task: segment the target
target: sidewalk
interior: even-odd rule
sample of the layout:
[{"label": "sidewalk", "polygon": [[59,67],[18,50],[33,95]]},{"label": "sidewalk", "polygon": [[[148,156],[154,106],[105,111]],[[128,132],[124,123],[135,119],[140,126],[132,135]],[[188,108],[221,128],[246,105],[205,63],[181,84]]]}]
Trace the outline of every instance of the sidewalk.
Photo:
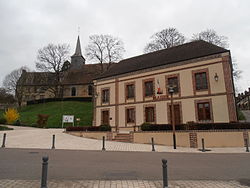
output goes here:
[{"label": "sidewalk", "polygon": [[[102,140],[91,139],[69,135],[70,134],[63,133],[64,129],[43,129],[24,127],[8,126],[15,129],[11,131],[0,131],[0,142],[2,142],[3,133],[7,133],[6,144],[6,148],[14,148],[47,149],[51,149],[52,143],[52,136],[54,133],[56,137],[55,146],[56,149],[79,150],[102,150]],[[128,151],[151,152],[153,147],[149,144],[126,143],[110,141],[106,141],[105,144],[106,151]],[[179,147],[175,150],[169,146],[155,145],[156,152],[182,152],[203,153],[196,148],[191,148]],[[210,149],[212,150],[204,153],[245,153],[245,148],[205,148]]]},{"label": "sidewalk", "polygon": [[[48,182],[48,188],[162,188],[162,181],[157,181],[137,180],[126,180],[104,181],[95,180],[77,181],[66,181],[52,180]],[[241,185],[238,181],[221,181],[199,180],[193,181],[179,180],[176,181],[169,181],[169,188],[204,188],[202,187],[211,188],[247,188],[248,186]],[[16,187],[21,188],[40,188],[40,181],[36,180],[0,180],[0,188]]]}]

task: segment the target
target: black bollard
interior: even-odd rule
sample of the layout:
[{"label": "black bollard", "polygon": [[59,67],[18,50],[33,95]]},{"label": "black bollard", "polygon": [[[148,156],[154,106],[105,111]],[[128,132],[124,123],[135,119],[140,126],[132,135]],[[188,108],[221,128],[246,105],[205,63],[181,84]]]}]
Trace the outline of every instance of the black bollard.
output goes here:
[{"label": "black bollard", "polygon": [[2,148],[5,148],[6,135],[6,133],[4,133],[3,137]]},{"label": "black bollard", "polygon": [[103,151],[107,150],[105,148],[105,136],[103,136],[103,144],[102,151]]},{"label": "black bollard", "polygon": [[207,151],[205,149],[204,138],[202,138],[202,152],[203,152]]},{"label": "black bollard", "polygon": [[155,151],[154,142],[154,138],[153,137],[151,138],[152,144],[152,151]]},{"label": "black bollard", "polygon": [[52,140],[52,149],[55,149],[55,135],[53,135]]},{"label": "black bollard", "polygon": [[245,139],[246,152],[249,152],[249,146],[248,139]]},{"label": "black bollard", "polygon": [[43,160],[42,167],[42,173],[41,184],[41,188],[47,188],[47,175],[48,171],[47,173],[48,169],[48,157],[43,157],[42,160]]},{"label": "black bollard", "polygon": [[162,159],[162,163],[163,173],[163,188],[168,188],[168,182],[167,167],[167,160],[166,159]]}]

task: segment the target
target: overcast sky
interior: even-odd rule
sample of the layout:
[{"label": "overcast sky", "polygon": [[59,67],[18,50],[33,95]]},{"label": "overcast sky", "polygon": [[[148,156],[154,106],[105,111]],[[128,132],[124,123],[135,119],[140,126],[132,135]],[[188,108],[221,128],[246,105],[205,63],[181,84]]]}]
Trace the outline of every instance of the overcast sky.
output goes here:
[{"label": "overcast sky", "polygon": [[68,43],[71,47],[71,54],[73,54],[75,48],[78,31],[78,27],[80,27],[80,38],[83,51],[88,41],[88,37],[93,34],[110,34],[118,37],[122,39],[125,45],[126,52],[124,58],[138,55],[143,53],[143,49],[152,34],[165,28],[172,27],[176,28],[188,38],[191,38],[193,33],[197,33],[208,28],[216,30],[219,35],[227,36],[229,40],[229,48],[233,57],[237,60],[239,69],[243,71],[241,80],[239,82],[240,89],[244,90],[250,86],[250,1],[248,0],[188,0],[85,0],[0,0],[0,60],[1,64],[0,75],[0,86],[6,75],[15,69],[25,65],[35,70],[36,53],[38,49],[43,47],[50,43]]}]

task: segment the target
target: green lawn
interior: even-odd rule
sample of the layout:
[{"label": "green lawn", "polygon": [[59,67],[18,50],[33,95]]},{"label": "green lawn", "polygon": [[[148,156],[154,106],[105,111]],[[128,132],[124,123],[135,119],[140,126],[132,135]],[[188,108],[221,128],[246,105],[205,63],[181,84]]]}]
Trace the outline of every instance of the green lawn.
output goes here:
[{"label": "green lawn", "polygon": [[[81,120],[79,124],[81,126],[90,126],[92,123],[92,103],[90,102],[82,102],[68,101],[64,101],[62,102],[50,102],[42,104],[38,104],[26,106],[19,109],[20,117],[21,124],[23,124],[31,126],[35,126],[37,121],[37,114],[45,114],[49,115],[48,124],[47,122],[47,127],[54,128],[60,128],[62,124],[62,115],[74,115],[76,120],[76,118],[80,118]],[[2,115],[3,111],[0,111],[0,118]]]}]

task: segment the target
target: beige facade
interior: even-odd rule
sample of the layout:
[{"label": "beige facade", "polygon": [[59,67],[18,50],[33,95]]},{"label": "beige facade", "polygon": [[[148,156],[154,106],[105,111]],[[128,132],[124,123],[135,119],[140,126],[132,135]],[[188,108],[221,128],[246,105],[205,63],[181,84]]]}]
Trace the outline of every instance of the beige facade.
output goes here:
[{"label": "beige facade", "polygon": [[[128,73],[106,78],[95,80],[94,83],[96,91],[95,106],[95,112],[93,124],[97,126],[101,125],[103,122],[102,111],[109,111],[109,123],[112,127],[116,127],[121,130],[124,128],[132,128],[134,126],[138,126],[145,122],[145,107],[154,107],[155,118],[153,123],[158,124],[165,124],[170,123],[170,111],[168,106],[170,105],[170,96],[168,92],[168,87],[167,78],[174,76],[178,78],[179,86],[179,92],[173,95],[174,104],[178,104],[180,108],[179,110],[180,116],[180,123],[195,122],[199,122],[197,108],[197,104],[204,101],[210,105],[211,120],[207,122],[224,122],[237,121],[234,99],[233,83],[231,75],[230,54],[228,51],[220,54],[212,55],[206,57],[189,60],[182,62],[178,62],[174,64],[161,66]],[[195,85],[195,80],[194,75],[198,72],[206,72],[208,87],[204,90],[196,90]],[[145,88],[144,87],[147,80],[153,81],[154,93],[152,97],[144,97]],[[126,94],[126,85],[131,83],[134,83],[135,96],[131,99],[127,99]],[[135,109],[135,121],[132,123],[128,123],[126,111],[129,107]],[[103,97],[103,90],[109,89],[109,101],[105,103],[102,101]],[[156,94],[160,87],[162,94]]]}]

